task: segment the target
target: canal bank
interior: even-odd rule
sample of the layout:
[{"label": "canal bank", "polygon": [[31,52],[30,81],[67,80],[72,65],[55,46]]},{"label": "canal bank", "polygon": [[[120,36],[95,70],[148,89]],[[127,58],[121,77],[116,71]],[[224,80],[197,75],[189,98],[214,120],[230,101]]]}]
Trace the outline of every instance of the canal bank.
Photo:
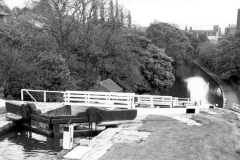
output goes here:
[{"label": "canal bank", "polygon": [[208,68],[205,65],[201,64],[199,60],[194,60],[194,63],[201,69],[211,77],[219,86],[220,87],[223,94],[223,98],[224,100],[223,104],[223,108],[228,109],[230,109],[233,105],[233,103],[240,104],[240,102],[239,100],[236,92],[232,85],[226,82],[221,80],[219,75],[213,72]]}]

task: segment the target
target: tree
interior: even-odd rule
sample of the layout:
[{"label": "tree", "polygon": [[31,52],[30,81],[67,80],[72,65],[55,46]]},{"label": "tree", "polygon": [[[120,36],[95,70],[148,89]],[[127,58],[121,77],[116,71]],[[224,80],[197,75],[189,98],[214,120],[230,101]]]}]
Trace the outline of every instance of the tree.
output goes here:
[{"label": "tree", "polygon": [[132,24],[132,19],[131,12],[129,11],[127,16],[128,20],[128,27],[131,28]]},{"label": "tree", "polygon": [[124,25],[124,17],[125,19],[124,15],[123,8],[121,5],[120,10],[120,23],[123,27]]},{"label": "tree", "polygon": [[209,40],[206,34],[200,34],[198,35],[200,43],[202,43],[206,41],[210,41]]},{"label": "tree", "polygon": [[118,22],[119,24],[120,20],[119,17],[120,19],[119,10],[118,0],[116,0],[115,9],[115,18],[116,22]]},{"label": "tree", "polygon": [[175,66],[182,63],[183,60],[187,60],[191,59],[193,52],[192,54],[192,50],[191,46],[187,40],[186,36],[178,29],[167,23],[155,22],[154,21],[147,29],[147,36],[157,47],[166,49],[165,50],[166,54],[174,59]]},{"label": "tree", "polygon": [[[92,17],[92,12],[94,11],[91,7],[91,5],[90,0],[71,0],[73,1],[64,0],[58,1],[60,0],[43,0],[34,3],[33,2],[31,12],[32,10],[32,16],[35,21],[40,24],[40,25],[47,33],[53,37],[57,44],[57,48],[60,53],[65,51],[68,47],[70,45],[69,42],[69,37],[73,31],[79,27],[81,25],[85,25],[88,16],[91,15],[91,19]],[[91,12],[87,15],[86,16],[87,8],[89,6]]]},{"label": "tree", "polygon": [[114,5],[112,0],[110,0],[109,5],[109,20],[110,22],[114,20]]},{"label": "tree", "polygon": [[98,13],[99,5],[97,1],[98,0],[93,0],[92,3],[93,15],[93,19],[94,21],[98,21]]},{"label": "tree", "polygon": [[213,59],[216,48],[215,44],[212,43],[208,41],[204,42],[206,43],[201,43],[199,46],[199,55],[200,59],[206,63],[208,65],[212,67],[215,65],[214,58]]},{"label": "tree", "polygon": [[207,41],[200,46],[200,56],[203,61],[210,67],[219,73],[220,73],[220,77],[224,80],[233,81],[236,83],[240,83],[240,64],[239,66],[240,60],[240,54],[239,56],[240,48],[239,46],[240,40],[238,32],[236,35],[220,41],[217,45],[215,45]]},{"label": "tree", "polygon": [[105,20],[105,10],[104,3],[105,2],[101,1],[100,6],[100,19],[103,23]]}]

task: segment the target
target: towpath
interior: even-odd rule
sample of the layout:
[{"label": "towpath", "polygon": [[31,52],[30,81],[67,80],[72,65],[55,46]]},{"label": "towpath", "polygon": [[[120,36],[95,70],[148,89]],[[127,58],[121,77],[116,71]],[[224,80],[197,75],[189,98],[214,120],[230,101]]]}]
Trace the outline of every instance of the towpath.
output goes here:
[{"label": "towpath", "polygon": [[195,60],[194,63],[201,69],[211,77],[212,77],[215,82],[219,85],[223,93],[224,102],[223,107],[223,108],[227,109],[231,109],[229,108],[232,107],[233,103],[240,104],[240,102],[238,98],[237,94],[233,87],[228,83],[224,81],[221,80],[219,75],[215,73],[208,68],[197,60]]}]

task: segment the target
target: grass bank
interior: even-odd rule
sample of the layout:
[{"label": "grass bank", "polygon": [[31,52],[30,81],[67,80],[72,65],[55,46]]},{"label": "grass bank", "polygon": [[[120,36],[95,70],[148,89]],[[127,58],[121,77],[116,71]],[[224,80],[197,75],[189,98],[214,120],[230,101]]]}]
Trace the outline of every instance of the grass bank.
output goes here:
[{"label": "grass bank", "polygon": [[140,131],[148,131],[152,132],[146,141],[135,143],[127,143],[115,144],[100,160],[138,160],[177,160],[213,160],[217,159],[226,160],[240,160],[240,128],[238,115],[230,111],[224,110],[218,110],[214,109],[214,111],[219,113],[216,115],[211,115],[207,113],[202,113],[198,115],[194,115],[192,119],[203,125],[201,126],[190,126],[168,117],[160,116],[149,116],[145,119],[144,124],[140,129]]}]

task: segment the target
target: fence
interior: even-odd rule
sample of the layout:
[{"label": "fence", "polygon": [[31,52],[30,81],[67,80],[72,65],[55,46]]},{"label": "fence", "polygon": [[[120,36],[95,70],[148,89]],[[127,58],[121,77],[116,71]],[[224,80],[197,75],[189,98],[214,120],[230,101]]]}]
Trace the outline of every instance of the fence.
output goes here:
[{"label": "fence", "polygon": [[197,106],[201,105],[201,100],[197,101],[195,101],[189,98],[183,98],[173,97],[173,102],[174,106],[188,106],[192,105],[190,106],[195,105],[199,105]]},{"label": "fence", "polygon": [[21,99],[22,101],[26,101],[43,102],[64,102],[64,96],[63,98],[64,92],[62,91],[54,91],[38,90],[33,90],[21,89]]},{"label": "fence", "polygon": [[155,106],[168,106],[172,107],[172,97],[170,96],[161,96],[145,95],[137,95],[134,97],[137,97],[137,101],[136,104],[141,106],[142,105],[150,106],[152,108]]},{"label": "fence", "polygon": [[177,106],[196,106],[201,105],[201,101],[194,101],[189,98],[182,98],[167,96],[163,96],[145,95],[137,95],[134,97],[137,97],[137,100],[136,104],[141,106],[145,105],[146,106],[150,106],[151,108],[156,107],[163,107],[167,106],[171,108]]},{"label": "fence", "polygon": [[68,105],[77,105],[88,106],[105,107],[109,107],[128,108],[135,108],[134,99],[135,94],[133,93],[124,93],[104,92],[99,92],[81,91],[65,91],[64,94],[64,100],[65,100],[64,104]]},{"label": "fence", "polygon": [[28,100],[39,102],[63,102],[64,105],[68,105],[89,106],[101,107],[124,108],[135,108],[135,105],[141,106],[152,107],[150,108],[157,107],[169,107],[171,108],[177,106],[200,105],[201,105],[201,101],[194,101],[189,98],[181,98],[169,96],[146,95],[136,95],[133,93],[124,93],[106,92],[102,92],[80,91],[53,91],[37,90],[33,90],[21,89],[21,101]]}]

